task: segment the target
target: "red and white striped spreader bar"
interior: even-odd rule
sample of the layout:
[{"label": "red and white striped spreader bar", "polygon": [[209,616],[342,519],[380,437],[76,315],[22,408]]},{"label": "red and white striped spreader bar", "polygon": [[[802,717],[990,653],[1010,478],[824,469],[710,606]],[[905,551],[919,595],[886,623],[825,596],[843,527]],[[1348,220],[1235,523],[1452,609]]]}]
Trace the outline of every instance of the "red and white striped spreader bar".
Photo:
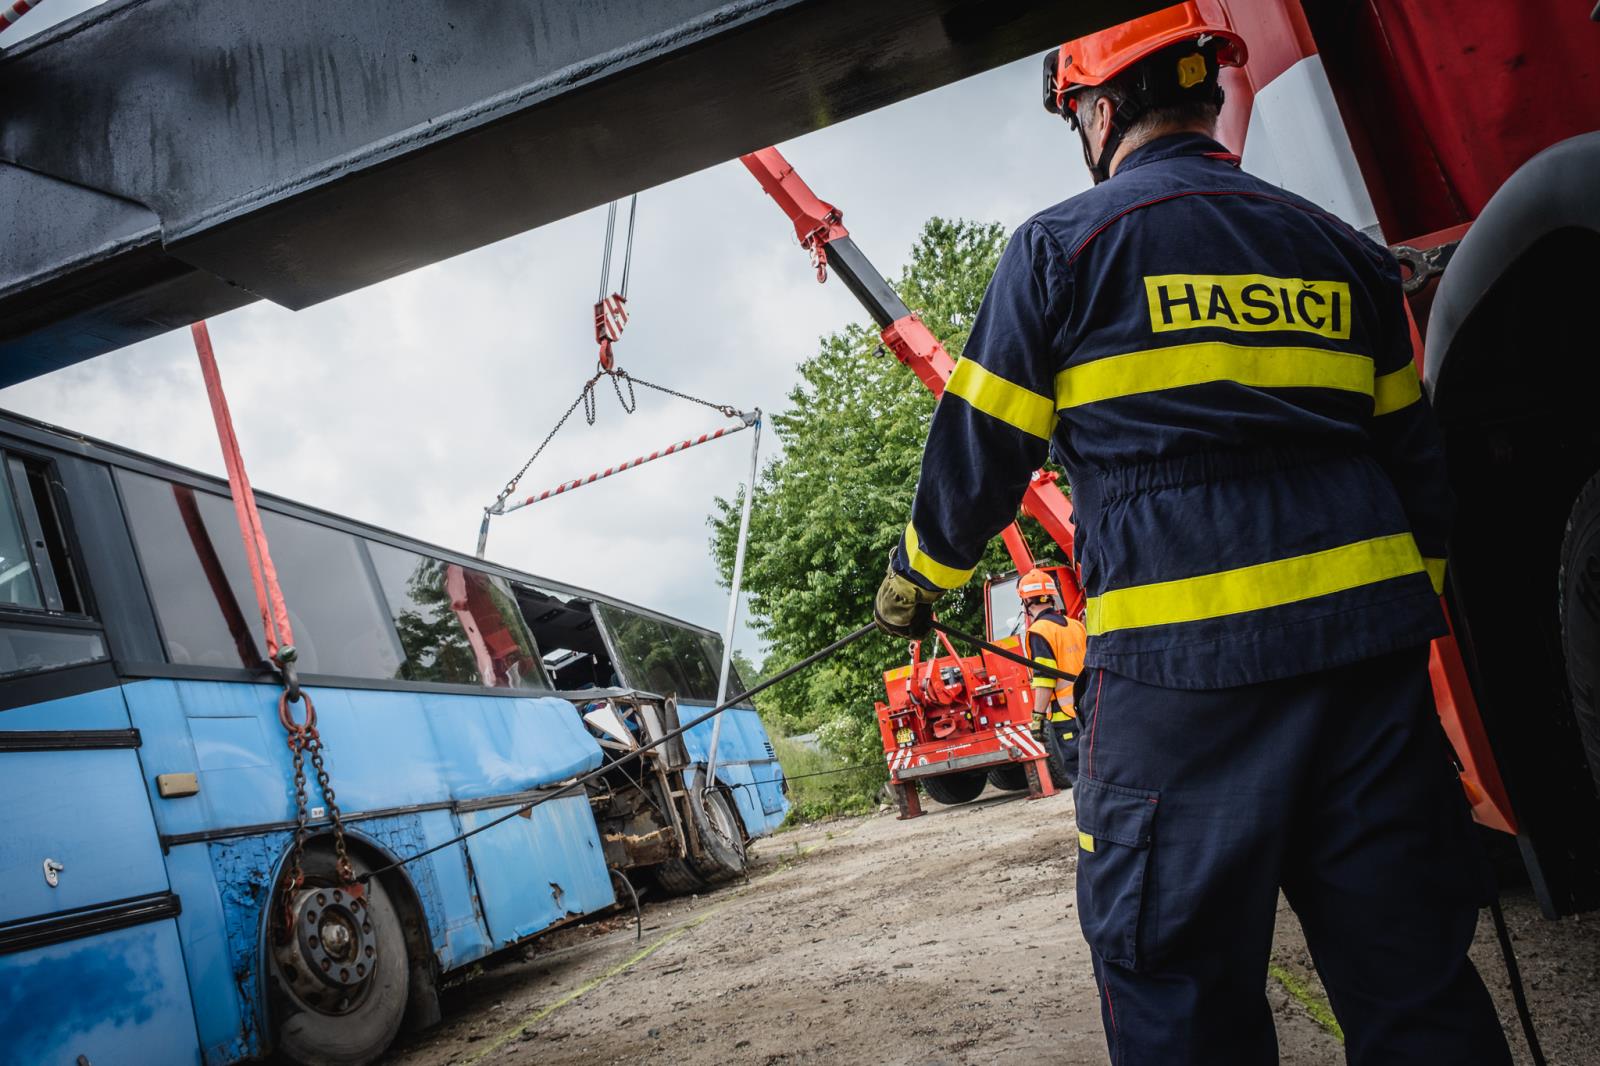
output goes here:
[{"label": "red and white striped spreader bar", "polygon": [[43,0],[16,0],[12,3],[0,5],[0,33],[2,33],[30,10],[38,5]]},{"label": "red and white striped spreader bar", "polygon": [[667,447],[574,480],[568,481],[546,491],[515,501],[509,501],[489,509],[489,514],[502,515],[532,505],[667,456],[679,453],[693,447],[735,434],[754,427],[759,423],[761,413],[757,412],[739,412],[740,425],[726,427],[675,443]]}]

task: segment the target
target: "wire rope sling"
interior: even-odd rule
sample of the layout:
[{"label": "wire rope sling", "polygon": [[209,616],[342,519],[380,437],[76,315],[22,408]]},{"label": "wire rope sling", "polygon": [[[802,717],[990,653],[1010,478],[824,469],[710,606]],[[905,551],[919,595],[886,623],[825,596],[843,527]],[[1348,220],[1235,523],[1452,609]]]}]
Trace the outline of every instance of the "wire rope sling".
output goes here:
[{"label": "wire rope sling", "polygon": [[[736,626],[753,496],[758,472],[762,411],[758,408],[742,410],[634,377],[617,363],[615,348],[628,322],[627,300],[636,225],[638,195],[630,197],[619,288],[609,292],[618,226],[618,200],[608,206],[597,299],[593,307],[594,334],[598,349],[596,370],[526,461],[483,511],[476,548],[477,558],[484,559],[492,520],[641,466],[747,430],[753,430],[747,481],[743,487],[739,528],[716,695],[719,703],[727,697],[731,671],[733,634]],[[581,405],[587,425],[595,425],[598,413],[597,386],[607,378],[625,415],[636,412],[638,387],[714,410],[734,423],[714,429],[520,498],[514,498],[520,482]],[[714,720],[702,790],[713,786],[722,721],[720,715]]]}]

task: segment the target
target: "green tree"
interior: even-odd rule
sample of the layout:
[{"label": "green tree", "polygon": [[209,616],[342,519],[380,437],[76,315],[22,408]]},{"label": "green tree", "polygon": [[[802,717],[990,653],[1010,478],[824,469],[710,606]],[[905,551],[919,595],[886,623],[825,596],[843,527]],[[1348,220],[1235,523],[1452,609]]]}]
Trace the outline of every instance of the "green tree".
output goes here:
[{"label": "green tree", "polygon": [[[752,624],[769,645],[763,671],[768,677],[865,622],[891,548],[907,522],[934,400],[909,370],[883,351],[876,329],[862,323],[822,338],[820,351],[800,365],[801,382],[789,395],[788,409],[770,419],[784,452],[765,466],[757,482],[743,583],[749,599]],[[763,696],[762,709],[770,724],[785,734],[816,731],[835,754],[851,764],[882,760],[874,703],[884,698],[882,672],[907,660],[906,642],[876,633]],[[895,288],[955,357],[959,356],[1006,238],[1000,225],[934,218],[927,223]],[[1012,569],[998,537],[978,567],[978,580],[940,600],[940,616],[970,632],[983,629],[982,575]],[[718,499],[710,519],[712,549],[725,583],[730,582],[741,500]],[[1024,529],[1040,554],[1048,541],[1031,521]]]}]

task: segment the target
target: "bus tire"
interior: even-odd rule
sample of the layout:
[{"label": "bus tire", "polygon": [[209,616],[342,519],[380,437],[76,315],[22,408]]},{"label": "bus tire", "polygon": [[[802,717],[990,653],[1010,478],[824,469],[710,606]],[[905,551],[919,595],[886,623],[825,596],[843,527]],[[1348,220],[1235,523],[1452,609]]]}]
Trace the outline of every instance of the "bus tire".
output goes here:
[{"label": "bus tire", "polygon": [[685,859],[672,859],[652,867],[652,873],[658,886],[670,895],[683,896],[699,894],[709,886],[688,864]]},{"label": "bus tire", "polygon": [[962,771],[924,778],[922,784],[929,797],[942,804],[950,806],[966,803],[975,799],[982,793],[988,782],[988,775],[983,769]]},{"label": "bus tire", "polygon": [[691,854],[688,859],[689,866],[707,883],[712,884],[728,881],[744,875],[747,861],[741,821],[725,790],[715,788],[707,790],[691,790],[689,805],[701,846],[697,854]]},{"label": "bus tire", "polygon": [[1006,763],[989,768],[987,775],[988,783],[1000,790],[1010,792],[1021,791],[1028,788],[1026,769],[1022,763]]},{"label": "bus tire", "polygon": [[1600,790],[1600,473],[1591,478],[1577,496],[1567,522],[1560,556],[1559,601],[1562,641],[1571,704],[1595,787]]},{"label": "bus tire", "polygon": [[[274,899],[268,948],[269,967],[274,991],[274,1042],[280,1057],[303,1066],[362,1066],[377,1061],[398,1034],[409,998],[410,963],[400,917],[379,879],[366,884],[364,904],[376,957],[372,975],[348,1004],[333,1012],[308,1001],[284,972],[284,963],[274,946],[284,903],[281,893]],[[305,849],[303,865],[307,886],[336,887],[338,879],[332,850],[312,845]],[[351,861],[358,877],[369,868],[353,855]]]}]

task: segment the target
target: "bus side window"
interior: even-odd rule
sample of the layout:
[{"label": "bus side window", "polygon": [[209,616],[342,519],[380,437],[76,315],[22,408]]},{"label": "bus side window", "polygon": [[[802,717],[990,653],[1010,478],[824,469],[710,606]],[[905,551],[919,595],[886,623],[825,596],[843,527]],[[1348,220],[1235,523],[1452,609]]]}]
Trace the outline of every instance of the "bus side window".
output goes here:
[{"label": "bus side window", "polygon": [[516,599],[553,687],[563,691],[617,687],[621,683],[599,629],[593,602],[583,597],[517,584],[515,588]]},{"label": "bus side window", "polygon": [[106,660],[107,654],[102,634],[69,617],[86,615],[85,599],[70,557],[64,523],[51,482],[51,467],[44,461],[6,454],[0,474],[0,678]]},{"label": "bus side window", "polygon": [[[117,480],[171,663],[258,671],[265,668],[261,616],[231,501],[220,494],[120,469]],[[397,676],[402,660],[401,646],[357,540],[351,534],[270,510],[262,510],[262,520],[287,605],[302,675],[388,680]]]},{"label": "bus side window", "polygon": [[509,584],[499,578],[468,567],[368,540],[365,546],[391,614],[403,652],[400,676],[405,680],[516,688],[549,689],[539,657]]}]

